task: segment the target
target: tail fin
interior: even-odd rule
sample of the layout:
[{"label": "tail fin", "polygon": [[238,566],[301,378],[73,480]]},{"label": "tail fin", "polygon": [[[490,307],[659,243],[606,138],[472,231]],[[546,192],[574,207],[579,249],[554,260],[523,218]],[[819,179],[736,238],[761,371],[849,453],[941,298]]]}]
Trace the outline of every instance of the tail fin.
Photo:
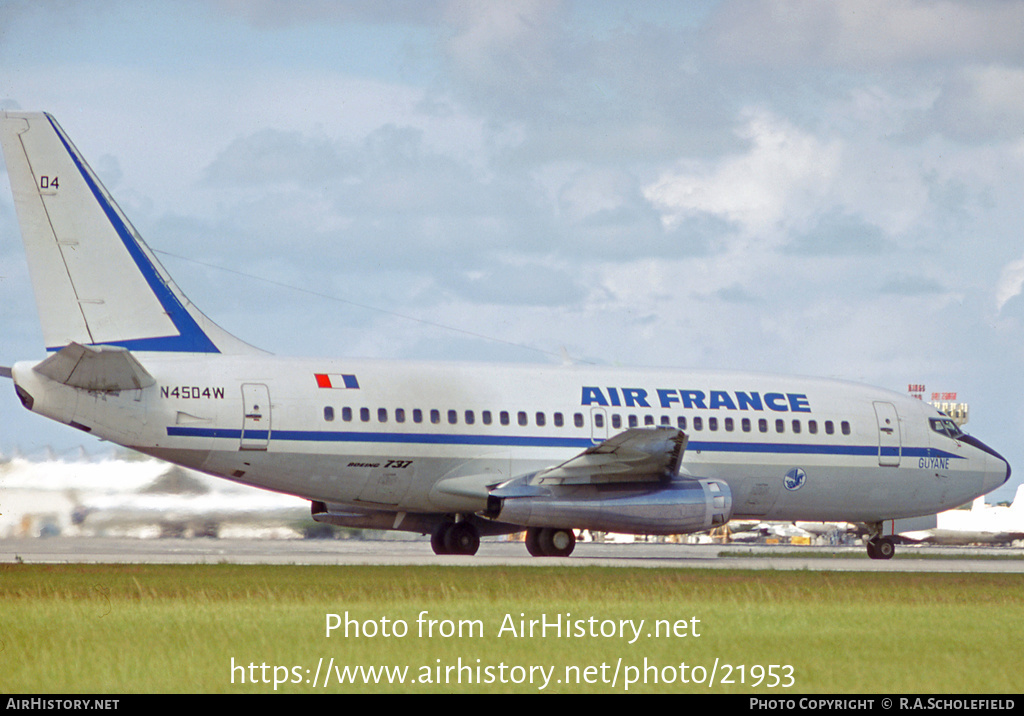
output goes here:
[{"label": "tail fin", "polygon": [[218,327],[190,303],[158,261],[55,120],[47,113],[0,112],[0,134],[47,349],[53,351],[70,344],[118,346],[136,351],[222,353],[252,352],[256,350]]},{"label": "tail fin", "polygon": [[1009,507],[1011,509],[1016,512],[1018,511],[1024,514],[1024,484],[1018,485],[1018,487],[1013,500]]}]

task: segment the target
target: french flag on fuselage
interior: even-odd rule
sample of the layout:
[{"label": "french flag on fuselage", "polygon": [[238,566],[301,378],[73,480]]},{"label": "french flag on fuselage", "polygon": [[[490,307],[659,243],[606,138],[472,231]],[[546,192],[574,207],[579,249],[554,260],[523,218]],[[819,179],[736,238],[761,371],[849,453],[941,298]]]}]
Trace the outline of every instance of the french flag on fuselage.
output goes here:
[{"label": "french flag on fuselage", "polygon": [[351,374],[315,374],[316,381],[319,388],[348,389],[360,389],[356,376]]}]

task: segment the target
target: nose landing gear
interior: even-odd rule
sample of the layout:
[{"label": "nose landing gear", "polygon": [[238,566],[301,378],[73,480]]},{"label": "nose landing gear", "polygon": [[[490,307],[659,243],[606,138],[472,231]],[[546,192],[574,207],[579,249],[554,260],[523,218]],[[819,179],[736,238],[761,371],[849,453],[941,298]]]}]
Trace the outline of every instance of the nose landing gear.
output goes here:
[{"label": "nose landing gear", "polygon": [[867,553],[870,558],[886,560],[892,558],[895,552],[895,543],[892,537],[885,537],[878,535],[874,535],[867,540]]}]

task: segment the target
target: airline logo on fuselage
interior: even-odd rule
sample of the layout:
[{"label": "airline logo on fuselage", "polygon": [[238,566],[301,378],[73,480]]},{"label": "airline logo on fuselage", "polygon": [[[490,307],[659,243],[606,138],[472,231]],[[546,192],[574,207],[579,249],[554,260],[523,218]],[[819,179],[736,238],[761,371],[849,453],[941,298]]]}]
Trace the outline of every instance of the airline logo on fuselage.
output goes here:
[{"label": "airline logo on fuselage", "polygon": [[811,413],[808,397],[801,393],[725,391],[715,390],[656,389],[653,393],[641,388],[626,388],[583,386],[581,406],[672,409],[676,408],[710,410],[796,412]]}]

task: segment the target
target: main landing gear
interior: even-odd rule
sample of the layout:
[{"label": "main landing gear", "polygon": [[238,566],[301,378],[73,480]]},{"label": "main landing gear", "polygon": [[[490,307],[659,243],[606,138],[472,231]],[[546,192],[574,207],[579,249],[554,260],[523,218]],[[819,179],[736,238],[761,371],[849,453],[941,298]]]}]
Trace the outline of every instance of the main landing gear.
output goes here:
[{"label": "main landing gear", "polygon": [[873,536],[867,540],[867,553],[870,558],[887,560],[892,558],[895,552],[895,543],[892,537],[887,537]]},{"label": "main landing gear", "polygon": [[527,549],[532,556],[566,557],[570,555],[575,547],[576,539],[572,529],[556,528],[528,528],[525,541]]},{"label": "main landing gear", "polygon": [[431,537],[431,545],[435,554],[442,555],[473,555],[477,552],[480,542],[480,536],[478,530],[471,522],[462,521],[460,522],[442,522],[434,530]]},{"label": "main landing gear", "polygon": [[[457,521],[445,521],[438,524],[433,531],[431,537],[431,546],[436,555],[475,555],[480,545],[480,532],[470,520]],[[574,530],[567,528],[534,528],[527,528],[525,544],[531,555],[541,557],[567,557],[573,552],[576,542]]]}]

